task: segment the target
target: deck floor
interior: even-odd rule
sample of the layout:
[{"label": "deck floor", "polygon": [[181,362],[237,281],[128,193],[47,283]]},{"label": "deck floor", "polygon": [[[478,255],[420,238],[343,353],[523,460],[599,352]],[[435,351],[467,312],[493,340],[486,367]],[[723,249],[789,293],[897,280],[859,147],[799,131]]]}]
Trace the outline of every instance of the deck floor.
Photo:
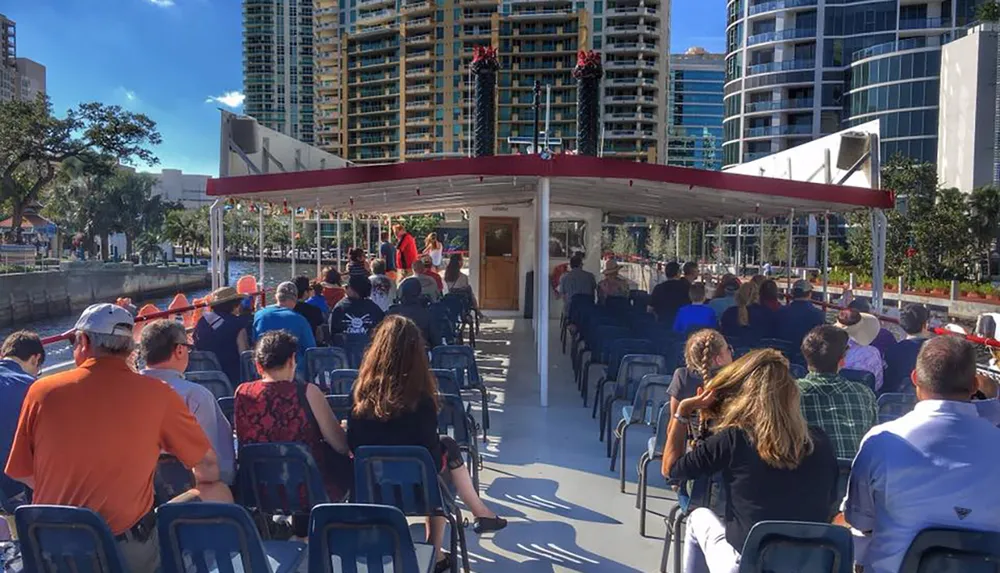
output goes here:
[{"label": "deck floor", "polygon": [[591,571],[606,573],[633,571],[650,572],[658,570],[664,530],[663,517],[674,502],[655,466],[651,481],[646,538],[639,536],[638,525],[639,512],[635,507],[636,463],[652,432],[641,427],[629,431],[626,493],[619,493],[618,473],[610,471],[604,443],[598,441],[598,423],[590,417],[590,408],[584,408],[573,380],[569,356],[562,354],[558,339],[558,321],[551,324],[549,408],[540,407],[531,321],[521,319],[497,318],[483,324],[477,351],[478,366],[492,395],[490,443],[484,450],[485,471],[481,475],[481,490],[486,503],[511,522],[505,530],[479,538],[468,528],[467,535],[473,572],[513,571],[526,572]]}]

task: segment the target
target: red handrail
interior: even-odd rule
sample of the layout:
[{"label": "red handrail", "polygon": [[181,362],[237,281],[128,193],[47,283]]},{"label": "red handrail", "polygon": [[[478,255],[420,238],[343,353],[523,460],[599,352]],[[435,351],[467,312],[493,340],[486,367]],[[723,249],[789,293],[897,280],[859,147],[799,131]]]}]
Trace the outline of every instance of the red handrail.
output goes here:
[{"label": "red handrail", "polygon": [[[135,317],[135,322],[138,323],[156,319],[169,317],[209,306],[209,301],[203,302],[180,308],[167,310]],[[69,339],[69,333],[62,333],[64,334],[54,335],[41,339],[41,344],[46,345]],[[264,296],[267,289],[248,294],[249,297]]]}]

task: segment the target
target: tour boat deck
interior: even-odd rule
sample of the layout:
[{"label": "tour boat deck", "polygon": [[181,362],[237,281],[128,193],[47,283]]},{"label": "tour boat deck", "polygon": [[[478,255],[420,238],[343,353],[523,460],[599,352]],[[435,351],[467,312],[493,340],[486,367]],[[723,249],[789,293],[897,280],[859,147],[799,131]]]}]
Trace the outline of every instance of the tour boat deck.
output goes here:
[{"label": "tour boat deck", "polygon": [[523,572],[598,571],[605,573],[633,571],[650,572],[658,569],[664,529],[662,517],[674,504],[655,463],[650,481],[649,513],[646,539],[638,534],[639,511],[635,507],[636,463],[652,431],[637,427],[629,431],[629,450],[626,460],[628,481],[625,494],[619,493],[618,472],[610,472],[604,444],[598,441],[597,422],[590,417],[590,408],[584,408],[573,378],[569,358],[559,348],[557,320],[551,323],[549,407],[541,408],[532,329],[529,320],[496,318],[483,324],[477,350],[478,367],[492,395],[490,442],[484,450],[485,471],[481,474],[483,498],[489,506],[511,521],[505,530],[477,537],[469,528],[467,535],[473,572],[515,571]]}]

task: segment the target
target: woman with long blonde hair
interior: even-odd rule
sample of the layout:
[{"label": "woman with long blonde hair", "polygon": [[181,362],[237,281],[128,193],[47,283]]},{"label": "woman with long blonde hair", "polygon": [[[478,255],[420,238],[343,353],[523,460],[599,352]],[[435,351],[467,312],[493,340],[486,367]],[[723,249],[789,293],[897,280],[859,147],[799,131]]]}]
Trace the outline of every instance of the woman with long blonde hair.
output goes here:
[{"label": "woman with long blonde hair", "polygon": [[[464,463],[461,451],[454,439],[438,434],[438,409],[437,382],[429,367],[426,348],[420,328],[411,320],[402,316],[392,315],[385,318],[376,331],[363,360],[353,391],[353,406],[346,439],[352,451],[363,446],[415,445],[425,447],[439,464],[439,473],[453,483],[459,496],[475,517],[473,530],[477,533],[501,530],[508,523],[486,507],[479,497]],[[427,521],[427,540],[434,545],[439,558],[435,571],[449,570],[454,557],[440,552],[445,523],[444,517],[432,517]]]},{"label": "woman with long blonde hair", "polygon": [[760,304],[760,287],[754,281],[749,281],[742,284],[737,291],[735,298],[736,305],[725,310],[720,320],[720,329],[726,337],[738,340],[741,345],[754,347],[762,338],[768,337],[772,334],[774,318],[773,313]]},{"label": "woman with long blonde hair", "polygon": [[438,270],[442,267],[443,257],[443,244],[439,241],[435,232],[430,232],[425,238],[425,242],[423,254],[429,256],[434,270]]},{"label": "woman with long blonde hair", "polygon": [[[704,480],[719,473],[728,494],[726,514],[732,518],[724,525],[709,508],[697,508],[688,517],[685,539],[684,573],[736,573],[739,568],[739,553],[752,526],[759,521],[774,520],[828,522],[836,495],[838,467],[831,441],[821,429],[808,427],[801,412],[798,384],[790,373],[788,361],[777,350],[765,349],[752,352],[721,370],[693,397],[682,400],[670,422],[663,460],[664,476],[673,481]],[[713,434],[688,453],[684,452],[690,416],[696,412],[713,422]]]}]

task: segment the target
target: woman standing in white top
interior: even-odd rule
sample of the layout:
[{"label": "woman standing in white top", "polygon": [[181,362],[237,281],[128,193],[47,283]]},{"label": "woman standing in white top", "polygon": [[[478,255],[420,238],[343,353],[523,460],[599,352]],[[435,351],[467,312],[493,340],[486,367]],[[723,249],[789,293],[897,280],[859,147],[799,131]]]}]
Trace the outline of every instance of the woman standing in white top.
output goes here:
[{"label": "woman standing in white top", "polygon": [[432,232],[427,235],[425,239],[425,247],[423,254],[430,256],[434,270],[438,270],[441,268],[443,255],[443,245],[438,241],[436,233]]}]

